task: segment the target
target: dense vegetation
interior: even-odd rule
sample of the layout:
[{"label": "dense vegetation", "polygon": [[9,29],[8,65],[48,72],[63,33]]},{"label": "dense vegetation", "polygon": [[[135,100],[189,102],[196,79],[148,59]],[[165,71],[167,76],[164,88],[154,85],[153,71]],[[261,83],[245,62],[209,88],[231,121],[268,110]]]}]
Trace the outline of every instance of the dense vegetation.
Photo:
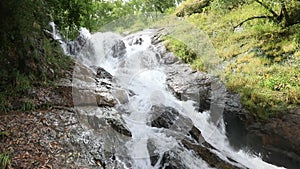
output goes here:
[{"label": "dense vegetation", "polygon": [[195,12],[192,10],[197,3],[202,3],[206,0],[188,0],[178,9],[176,14],[182,16],[182,13],[186,14],[185,19],[189,21],[208,34],[225,68],[224,72],[220,75],[224,80],[229,89],[242,95],[242,101],[245,107],[260,119],[270,117],[300,104],[300,28],[300,2],[295,0],[289,1],[277,0],[279,1],[261,0],[246,0],[232,1],[218,0],[210,1],[205,5],[201,5],[202,9]]},{"label": "dense vegetation", "polygon": [[[51,40],[51,36],[44,31],[50,29],[48,22],[54,21],[63,34],[65,39],[74,39],[78,34],[79,27],[85,27],[92,31],[96,31],[102,26],[115,19],[132,14],[143,14],[151,12],[161,13],[174,8],[179,1],[169,1],[165,2],[154,0],[134,0],[124,3],[120,0],[111,1],[97,0],[84,0],[80,1],[76,0],[68,0],[64,1],[56,0],[5,0],[0,2],[0,56],[0,70],[1,74],[0,85],[0,111],[7,111],[15,108],[8,98],[19,96],[26,94],[30,88],[34,85],[38,86],[47,84],[59,76],[63,69],[69,68],[72,62],[69,57],[63,54],[57,42]],[[31,107],[29,102],[22,107]]]},{"label": "dense vegetation", "polygon": [[[48,29],[48,23],[50,19],[48,15],[46,6],[44,1],[35,1],[31,0],[15,1],[0,1],[0,45],[0,74],[1,72],[0,81],[0,112],[15,109],[11,100],[19,100],[13,98],[15,97],[25,95],[32,86],[41,85],[46,84],[59,76],[60,69],[66,69],[71,63],[70,58],[64,55],[59,47],[55,42],[51,42],[49,37],[45,36],[43,29]],[[29,103],[24,104],[25,108]]]}]

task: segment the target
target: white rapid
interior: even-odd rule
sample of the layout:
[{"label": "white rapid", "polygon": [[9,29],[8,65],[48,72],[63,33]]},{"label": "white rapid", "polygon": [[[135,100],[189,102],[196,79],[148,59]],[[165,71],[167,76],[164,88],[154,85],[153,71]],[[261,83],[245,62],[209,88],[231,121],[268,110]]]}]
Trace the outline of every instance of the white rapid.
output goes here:
[{"label": "white rapid", "polygon": [[[152,127],[148,125],[151,116],[150,112],[151,106],[162,104],[166,106],[175,108],[178,112],[192,120],[193,124],[201,131],[205,140],[217,149],[212,151],[225,161],[241,168],[260,169],[273,169],[280,168],[263,161],[258,157],[241,150],[237,152],[231,148],[227,140],[223,127],[218,127],[209,120],[210,115],[209,111],[201,113],[197,112],[193,106],[193,101],[181,101],[172,95],[167,86],[166,81],[167,77],[164,71],[164,67],[160,61],[160,57],[151,43],[151,35],[153,35],[153,30],[146,30],[135,34],[124,37],[111,32],[103,33],[96,33],[92,35],[85,49],[76,56],[80,61],[90,66],[101,66],[113,75],[117,84],[132,91],[135,95],[131,96],[128,103],[119,106],[127,111],[122,116],[126,123],[132,134],[132,138],[126,142],[125,147],[126,151],[122,153],[115,152],[120,156],[126,156],[130,164],[132,169],[151,169],[166,168],[160,164],[164,153],[169,151],[176,152],[177,159],[181,159],[181,164],[187,168],[192,169],[205,169],[210,168],[207,163],[192,152],[183,147],[179,142],[183,138],[182,133],[172,132],[158,128]],[[119,40],[123,40],[126,48],[126,55],[118,57],[113,57],[111,47]],[[150,140],[155,147],[155,154],[159,154],[156,164],[151,164],[150,157],[153,155],[146,146]],[[237,162],[228,161],[228,157]]]}]

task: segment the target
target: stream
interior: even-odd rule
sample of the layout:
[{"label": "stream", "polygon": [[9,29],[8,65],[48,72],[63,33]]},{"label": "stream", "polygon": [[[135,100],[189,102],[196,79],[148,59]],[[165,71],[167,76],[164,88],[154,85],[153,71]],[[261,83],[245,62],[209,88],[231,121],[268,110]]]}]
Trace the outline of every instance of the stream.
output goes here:
[{"label": "stream", "polygon": [[[76,42],[80,49],[73,48],[75,41],[70,45],[62,43],[65,52],[74,56],[77,60],[91,69],[93,73],[98,75],[96,82],[87,80],[85,75],[77,75],[81,73],[74,71],[74,80],[77,76],[86,78],[83,81],[73,80],[74,88],[82,87],[88,90],[100,92],[100,96],[91,100],[96,104],[83,105],[77,97],[88,101],[73,89],[74,105],[82,119],[80,123],[88,129],[92,129],[93,133],[102,139],[103,156],[111,156],[110,160],[117,161],[116,168],[145,169],[200,169],[217,168],[272,169],[281,168],[265,162],[260,157],[256,156],[245,150],[236,150],[230,146],[226,134],[223,118],[224,100],[222,100],[225,90],[219,82],[214,82],[212,77],[204,73],[192,71],[186,64],[179,61],[163,49],[162,44],[159,40],[154,42],[159,30],[150,29],[125,36],[110,32],[100,32],[90,35],[86,30],[82,30],[83,41]],[[188,94],[184,93],[178,96],[178,92],[187,84],[185,72],[191,73],[197,79],[202,79],[201,83],[205,81],[210,81],[211,102],[207,110],[202,110],[199,105],[203,105],[202,101],[198,95],[194,97],[192,91]],[[111,123],[109,119],[117,119],[119,125],[106,125]],[[107,158],[100,164],[104,168],[109,168]],[[93,119],[88,118],[86,114],[93,114]],[[107,97],[103,92],[112,93]],[[107,119],[102,121],[98,119]]]}]

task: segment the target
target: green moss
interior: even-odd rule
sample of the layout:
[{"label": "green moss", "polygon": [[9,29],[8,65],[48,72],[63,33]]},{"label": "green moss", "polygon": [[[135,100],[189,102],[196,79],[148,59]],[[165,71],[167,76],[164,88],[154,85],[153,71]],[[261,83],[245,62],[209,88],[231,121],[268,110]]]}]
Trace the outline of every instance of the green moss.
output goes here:
[{"label": "green moss", "polygon": [[188,16],[194,13],[199,13],[203,12],[208,5],[209,5],[210,1],[211,0],[188,0],[184,2],[183,3],[180,7],[177,8],[175,12],[177,16],[181,17],[186,16]]},{"label": "green moss", "polygon": [[174,52],[174,54],[180,58],[183,62],[187,63],[191,63],[195,60],[196,56],[197,56],[195,52],[188,48],[188,46],[184,43],[179,40],[176,39],[171,36],[166,36],[165,39],[165,45],[168,51]]}]

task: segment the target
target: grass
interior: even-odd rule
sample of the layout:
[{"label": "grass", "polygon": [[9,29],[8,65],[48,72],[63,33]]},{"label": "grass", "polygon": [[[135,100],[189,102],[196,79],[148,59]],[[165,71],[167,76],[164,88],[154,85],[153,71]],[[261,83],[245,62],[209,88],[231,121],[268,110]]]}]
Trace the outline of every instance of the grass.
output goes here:
[{"label": "grass", "polygon": [[3,169],[8,169],[10,165],[10,159],[8,155],[6,154],[0,153],[0,168]]},{"label": "grass", "polygon": [[[0,168],[3,169],[8,169],[10,166],[10,160],[9,156],[5,153],[0,153]],[[1,131],[0,133],[0,137],[1,139],[6,137],[8,136],[8,132],[6,131]]]},{"label": "grass", "polygon": [[196,59],[197,55],[193,50],[188,47],[185,43],[171,36],[166,36],[166,37],[162,39],[165,40],[165,45],[168,50],[174,52],[178,58],[179,57],[183,62],[187,63],[191,63],[190,64]]},{"label": "grass", "polygon": [[[206,9],[204,13],[196,14],[184,18],[208,35],[218,55],[222,60],[224,69],[221,74],[217,74],[224,80],[228,89],[241,94],[243,105],[259,119],[266,119],[286,110],[300,105],[300,24],[285,28],[276,23],[263,19],[253,20],[246,23],[236,29],[233,28],[242,21],[252,16],[265,15],[267,11],[256,3],[249,3],[230,10],[222,10]],[[193,58],[188,54],[184,56],[184,47],[177,42],[173,40],[173,44],[167,43],[166,47],[195,68],[197,68],[197,63],[189,60]],[[200,70],[203,68],[203,62],[198,62]]]}]

